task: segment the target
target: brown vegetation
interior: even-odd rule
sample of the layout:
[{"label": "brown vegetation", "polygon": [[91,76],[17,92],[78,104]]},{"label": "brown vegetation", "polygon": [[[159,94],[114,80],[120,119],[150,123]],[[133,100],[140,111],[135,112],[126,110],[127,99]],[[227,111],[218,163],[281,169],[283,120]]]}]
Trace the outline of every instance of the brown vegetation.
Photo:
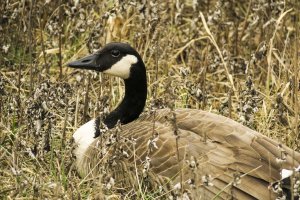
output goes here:
[{"label": "brown vegetation", "polygon": [[[300,2],[296,0],[252,0],[226,1],[222,0],[180,1],[119,1],[83,0],[63,1],[5,0],[0,6],[0,144],[0,198],[15,199],[23,198],[28,199],[73,199],[90,197],[95,198],[101,194],[102,183],[78,178],[73,164],[71,139],[73,131],[88,120],[114,108],[122,97],[124,89],[122,81],[100,74],[67,68],[65,63],[89,52],[93,52],[111,41],[127,42],[134,46],[142,56],[148,71],[148,100],[146,110],[170,106],[202,109],[229,117],[298,151],[300,150],[299,109],[299,89],[300,69],[299,60]],[[109,194],[108,198],[121,198],[119,194]],[[149,194],[148,199],[154,198]]]}]

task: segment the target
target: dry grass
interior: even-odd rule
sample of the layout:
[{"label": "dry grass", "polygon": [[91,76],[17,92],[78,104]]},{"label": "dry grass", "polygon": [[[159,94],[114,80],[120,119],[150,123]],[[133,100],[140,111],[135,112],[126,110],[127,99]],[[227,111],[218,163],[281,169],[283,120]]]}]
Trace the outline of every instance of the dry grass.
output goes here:
[{"label": "dry grass", "polygon": [[[95,73],[69,69],[65,65],[68,61],[94,51],[110,41],[119,41],[128,42],[138,49],[144,60],[148,71],[149,95],[147,108],[169,106],[171,101],[175,100],[175,107],[187,107],[203,109],[230,117],[299,151],[300,134],[299,129],[299,81],[300,77],[299,52],[299,30],[300,4],[298,0],[282,1],[253,0],[227,1],[220,0],[200,1],[198,5],[192,1],[148,1],[143,5],[136,1],[119,4],[113,1],[93,1],[89,0],[77,1],[23,1],[9,0],[0,4],[0,42],[0,131],[0,199],[54,199],[103,198],[101,191],[102,183],[80,179],[76,173],[73,166],[71,136],[75,129],[91,118],[102,114],[104,108],[112,109],[121,100],[124,89],[122,81]],[[120,198],[119,194],[111,194],[106,198],[115,199]],[[144,199],[155,198],[139,191]],[[171,87],[172,91],[164,90]],[[176,94],[170,98],[170,93]]]}]

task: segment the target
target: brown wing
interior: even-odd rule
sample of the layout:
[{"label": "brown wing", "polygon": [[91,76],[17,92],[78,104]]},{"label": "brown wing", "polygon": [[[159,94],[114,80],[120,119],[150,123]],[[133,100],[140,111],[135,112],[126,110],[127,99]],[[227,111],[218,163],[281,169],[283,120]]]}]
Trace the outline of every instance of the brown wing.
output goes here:
[{"label": "brown wing", "polygon": [[[126,187],[126,184],[135,184],[138,172],[134,169],[138,167],[145,176],[158,176],[158,184],[168,185],[169,189],[175,191],[170,185],[176,185],[180,183],[193,199],[211,199],[217,197],[217,199],[275,199],[272,191],[268,189],[269,184],[280,179],[281,168],[290,169],[300,164],[300,154],[283,145],[276,142],[228,118],[203,111],[188,109],[175,110],[176,124],[172,123],[172,113],[167,109],[156,111],[155,118],[155,123],[153,127],[154,114],[144,114],[137,120],[121,127],[122,131],[106,137],[115,138],[111,145],[103,143],[104,139],[99,138],[89,150],[87,160],[82,162],[90,166],[81,166],[85,174],[93,167],[97,173],[99,169],[93,166],[105,166],[110,165],[111,175],[118,181],[122,183],[122,187]],[[177,136],[173,133],[177,130]],[[281,159],[285,162],[277,162]],[[154,137],[157,132],[158,136]]]}]

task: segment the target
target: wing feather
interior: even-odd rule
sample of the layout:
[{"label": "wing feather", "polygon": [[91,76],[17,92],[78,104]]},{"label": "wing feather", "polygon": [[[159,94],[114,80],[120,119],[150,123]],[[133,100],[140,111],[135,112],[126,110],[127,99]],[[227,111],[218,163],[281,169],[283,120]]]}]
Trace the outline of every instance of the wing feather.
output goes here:
[{"label": "wing feather", "polygon": [[[231,197],[235,199],[265,199],[274,198],[274,194],[267,188],[269,184],[280,179],[280,171],[282,167],[290,169],[299,165],[300,161],[300,154],[283,145],[244,126],[230,119],[207,112],[198,110],[180,109],[175,111],[177,122],[175,127],[171,122],[172,115],[168,109],[156,111],[155,115],[151,114],[144,114],[137,120],[129,124],[121,126],[123,132],[119,133],[123,140],[107,147],[106,154],[99,157],[99,151],[103,151],[104,146],[99,145],[100,138],[94,142],[86,154],[86,159],[82,164],[81,168],[86,174],[92,166],[96,166],[95,157],[113,168],[112,173],[114,177],[119,177],[123,186],[129,183],[133,184],[136,176],[135,165],[143,172],[147,171],[152,176],[157,177],[157,180],[168,180],[168,189],[173,188],[169,185],[183,182],[183,187],[188,190],[191,196],[197,197],[201,196],[205,199],[211,199],[217,195],[221,199],[227,199]],[[278,163],[278,158],[282,157],[283,151],[286,158],[285,163]],[[128,153],[128,157],[118,155],[119,149]],[[241,179],[241,183],[231,184],[237,179]],[[178,130],[178,136],[174,134],[174,129]],[[117,169],[110,164],[116,162]],[[148,146],[152,142],[156,143],[152,147]],[[205,177],[210,177],[211,180],[205,181]],[[154,141],[155,133],[158,138]],[[150,163],[150,168],[146,163]],[[100,170],[99,166],[96,171]]]}]

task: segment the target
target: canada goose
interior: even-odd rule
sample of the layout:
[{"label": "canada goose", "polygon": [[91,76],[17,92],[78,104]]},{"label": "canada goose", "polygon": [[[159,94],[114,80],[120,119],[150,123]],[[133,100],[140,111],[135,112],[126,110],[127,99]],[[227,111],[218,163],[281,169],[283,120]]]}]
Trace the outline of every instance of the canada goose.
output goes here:
[{"label": "canada goose", "polygon": [[[140,56],[134,48],[127,44],[121,43],[110,43],[96,53],[68,64],[70,67],[74,68],[94,70],[123,78],[125,83],[125,95],[121,103],[103,121],[111,131],[100,136],[99,128],[100,118],[94,119],[81,126],[73,135],[75,142],[78,146],[75,152],[77,169],[82,176],[100,174],[101,164],[110,166],[110,176],[123,186],[132,181],[131,177],[136,175],[135,167],[139,169],[148,176],[156,176],[161,184],[172,183],[174,187],[170,189],[173,195],[178,188],[193,199],[246,199],[275,199],[278,194],[270,185],[288,177],[300,165],[300,153],[294,151],[288,147],[277,142],[228,118],[201,110],[191,109],[179,109],[172,111],[166,109],[156,110],[155,115],[151,113],[146,113],[139,116],[145,105],[147,90],[146,71],[145,66]],[[290,198],[288,190],[283,189],[284,194]],[[173,123],[170,118],[175,119],[177,123]],[[118,121],[122,124],[120,128]]]}]

